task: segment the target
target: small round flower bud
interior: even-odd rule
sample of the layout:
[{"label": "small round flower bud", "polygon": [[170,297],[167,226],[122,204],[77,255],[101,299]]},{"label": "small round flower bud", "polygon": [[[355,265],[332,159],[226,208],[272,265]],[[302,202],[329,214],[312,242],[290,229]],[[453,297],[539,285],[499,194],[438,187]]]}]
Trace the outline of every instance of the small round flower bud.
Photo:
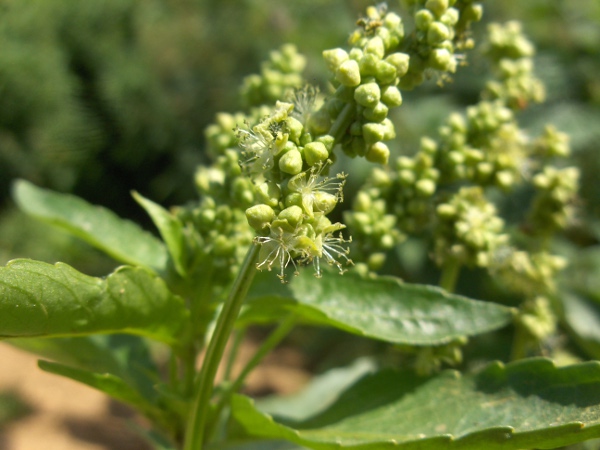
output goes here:
[{"label": "small round flower bud", "polygon": [[336,49],[325,50],[322,54],[326,64],[329,71],[336,72],[342,63],[349,59],[348,53],[344,50],[340,48],[334,48]]},{"label": "small round flower bud", "polygon": [[259,200],[273,207],[277,207],[281,194],[281,190],[278,184],[272,181],[268,181],[259,185],[256,190]]},{"label": "small round flower bud", "polygon": [[383,139],[381,139],[385,141],[394,139],[396,136],[395,128],[393,123],[390,119],[386,118],[380,123],[385,127],[385,129]]},{"label": "small round flower bud", "polygon": [[341,83],[346,86],[354,87],[360,85],[361,77],[358,63],[354,60],[347,60],[340,65],[336,72],[336,79]]},{"label": "small round flower bud", "polygon": [[370,39],[364,49],[365,53],[373,54],[380,59],[385,55],[385,47],[382,39],[378,36],[374,36],[374,37]]},{"label": "small round flower bud", "polygon": [[427,42],[433,46],[437,45],[450,38],[450,32],[447,26],[440,22],[433,22],[429,28],[427,34]]},{"label": "small round flower bud", "polygon": [[384,125],[376,123],[367,123],[362,126],[363,136],[364,139],[367,144],[372,144],[378,142],[382,140],[385,134],[386,129]]},{"label": "small round flower bud", "polygon": [[396,71],[396,75],[401,77],[405,75],[408,71],[410,59],[410,56],[405,53],[397,52],[389,55],[385,58],[385,61],[391,64],[395,67]]},{"label": "small round flower bud", "polygon": [[258,204],[247,209],[245,212],[248,223],[252,228],[259,232],[267,228],[275,217],[275,213],[273,209],[269,206],[264,204]]},{"label": "small round flower bud", "polygon": [[366,108],[363,112],[363,116],[368,120],[372,122],[381,122],[387,117],[388,111],[388,107],[384,103],[380,102],[373,108]]},{"label": "small round flower bud", "polygon": [[333,136],[329,135],[323,135],[316,139],[316,141],[321,143],[325,146],[329,153],[332,150],[335,142],[335,138]]},{"label": "small round flower bud", "polygon": [[386,104],[390,108],[397,107],[401,105],[403,100],[402,95],[400,91],[396,86],[390,85],[383,89],[381,97],[381,101]]},{"label": "small round flower bud", "polygon": [[417,194],[423,197],[429,197],[435,193],[436,186],[435,182],[429,179],[422,179],[417,182],[415,186]]},{"label": "small round flower bud", "polygon": [[366,159],[371,162],[378,163],[383,165],[387,164],[390,154],[389,148],[382,142],[377,142],[371,145],[366,154]]},{"label": "small round flower bud", "polygon": [[455,72],[457,64],[453,56],[447,49],[441,48],[437,48],[431,52],[429,59],[429,63],[432,68],[443,71],[451,72]]},{"label": "small round flower bud", "polygon": [[318,163],[326,161],[329,155],[329,153],[325,145],[320,142],[316,141],[307,144],[304,148],[304,154],[306,161],[309,166],[312,166]]},{"label": "small round flower bud", "polygon": [[360,72],[363,77],[370,76],[375,76],[377,69],[377,63],[381,61],[381,58],[379,58],[375,55],[371,53],[367,53],[359,60],[359,64]]},{"label": "small round flower bud", "polygon": [[296,175],[302,171],[303,162],[302,155],[298,149],[294,149],[289,151],[282,156],[279,161],[279,167],[281,171],[292,175]]},{"label": "small round flower bud", "polygon": [[426,31],[434,20],[434,16],[429,10],[425,9],[421,9],[416,12],[414,17],[415,19],[415,24],[418,30]]},{"label": "small round flower bud", "polygon": [[354,93],[354,98],[357,103],[368,108],[375,107],[379,102],[381,98],[381,92],[380,88],[378,84],[373,82],[362,84],[357,87]]},{"label": "small round flower bud", "polygon": [[438,17],[439,17],[448,9],[449,5],[449,1],[447,0],[427,0],[425,4],[425,7],[431,11]]},{"label": "small round flower bud", "polygon": [[388,62],[384,61],[378,61],[376,68],[376,73],[375,75],[378,81],[384,84],[388,84],[394,82],[397,76],[397,72],[396,67],[392,64]]},{"label": "small round flower bud", "polygon": [[300,223],[304,215],[303,210],[301,207],[294,205],[291,206],[281,211],[277,217],[278,221],[286,221],[290,226],[294,227]]},{"label": "small round flower bud", "polygon": [[288,117],[286,121],[287,125],[287,129],[289,134],[289,140],[292,141],[297,142],[301,135],[303,131],[303,126],[301,122],[294,117]]},{"label": "small round flower bud", "polygon": [[294,205],[297,206],[302,206],[302,196],[301,194],[296,192],[292,192],[285,197],[285,199],[284,203],[286,207],[289,207]]},{"label": "small round flower bud", "polygon": [[321,192],[319,191],[314,194],[313,205],[314,211],[318,211],[323,213],[328,214],[334,209],[338,202],[338,196],[325,192]]}]

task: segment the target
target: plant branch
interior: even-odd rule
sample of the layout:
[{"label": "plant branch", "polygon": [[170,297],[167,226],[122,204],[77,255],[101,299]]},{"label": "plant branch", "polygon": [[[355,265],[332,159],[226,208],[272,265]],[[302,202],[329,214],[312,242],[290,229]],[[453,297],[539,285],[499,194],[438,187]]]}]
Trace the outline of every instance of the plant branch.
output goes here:
[{"label": "plant branch", "polygon": [[448,258],[443,265],[440,279],[439,284],[443,289],[451,293],[454,292],[458,278],[460,272],[461,266],[460,262],[453,258]]},{"label": "plant branch", "polygon": [[256,271],[255,265],[260,246],[253,244],[247,254],[236,279],[219,315],[212,338],[208,346],[203,364],[197,382],[186,431],[184,450],[201,450],[203,446],[208,413],[213,390],[214,380],[228,340]]},{"label": "plant branch", "polygon": [[[213,417],[215,418],[210,428],[213,430],[217,423],[220,415],[233,393],[239,391],[242,387],[246,378],[258,365],[268,353],[270,353],[289,333],[293,328],[296,323],[296,318],[294,314],[289,314],[261,345],[250,360],[245,366],[234,382],[229,385],[224,391],[216,406]],[[213,434],[210,430],[206,434]]]}]

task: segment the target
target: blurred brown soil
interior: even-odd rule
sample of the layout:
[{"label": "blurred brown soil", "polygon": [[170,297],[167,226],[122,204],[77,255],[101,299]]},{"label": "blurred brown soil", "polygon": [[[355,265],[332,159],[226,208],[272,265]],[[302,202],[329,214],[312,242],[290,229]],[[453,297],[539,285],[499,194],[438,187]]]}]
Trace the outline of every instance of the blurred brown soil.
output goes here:
[{"label": "blurred brown soil", "polygon": [[[152,450],[132,429],[131,422],[145,427],[145,421],[127,408],[104,395],[88,387],[65,378],[44,372],[37,367],[37,357],[3,343],[0,347],[0,392],[13,391],[32,409],[29,414],[8,424],[4,429],[0,428],[0,450]],[[284,348],[275,351],[248,377],[245,392],[254,395],[261,395],[276,392],[286,394],[297,390],[308,380],[309,374],[302,369],[302,357],[296,351]],[[239,366],[253,354],[257,344],[248,341],[241,347]]]}]

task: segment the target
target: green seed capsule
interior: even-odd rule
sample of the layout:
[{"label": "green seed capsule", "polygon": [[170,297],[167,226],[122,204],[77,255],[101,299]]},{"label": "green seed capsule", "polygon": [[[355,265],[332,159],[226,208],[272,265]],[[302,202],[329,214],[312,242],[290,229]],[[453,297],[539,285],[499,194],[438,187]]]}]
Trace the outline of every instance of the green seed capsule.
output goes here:
[{"label": "green seed capsule", "polygon": [[329,155],[329,153],[327,149],[323,143],[316,141],[307,144],[304,148],[304,155],[306,159],[307,164],[310,166],[326,161]]},{"label": "green seed capsule", "polygon": [[366,155],[366,159],[371,162],[378,163],[384,165],[388,162],[390,154],[389,148],[382,142],[377,142],[371,145]]},{"label": "green seed capsule", "polygon": [[275,217],[275,213],[273,209],[269,206],[264,204],[258,204],[247,209],[245,213],[248,223],[252,228],[259,232],[267,228]]},{"label": "green seed capsule", "polygon": [[359,85],[361,80],[360,70],[358,63],[354,60],[347,60],[340,65],[336,73],[336,79],[341,83],[346,86],[354,87]]},{"label": "green seed capsule", "polygon": [[359,86],[355,89],[354,96],[355,101],[359,104],[368,108],[372,108],[376,106],[379,102],[381,97],[381,91],[379,85],[376,83],[372,82],[370,83],[366,83]]}]

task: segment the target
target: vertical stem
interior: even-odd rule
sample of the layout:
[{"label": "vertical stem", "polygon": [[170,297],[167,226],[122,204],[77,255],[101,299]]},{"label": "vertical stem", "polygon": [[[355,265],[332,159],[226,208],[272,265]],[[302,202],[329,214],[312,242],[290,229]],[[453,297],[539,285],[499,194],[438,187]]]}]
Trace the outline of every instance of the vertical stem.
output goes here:
[{"label": "vertical stem", "polygon": [[[261,345],[250,360],[243,369],[232,384],[224,391],[215,409],[213,422],[210,428],[214,429],[218,421],[219,416],[226,405],[231,395],[241,389],[246,378],[250,373],[262,360],[273,349],[286,337],[293,328],[296,323],[296,318],[294,314],[289,314]],[[210,429],[207,434],[211,433]]]},{"label": "vertical stem", "polygon": [[213,388],[215,376],[224,352],[225,347],[256,271],[255,264],[259,250],[259,245],[253,244],[247,254],[236,279],[219,315],[213,335],[207,349],[203,365],[200,371],[197,383],[186,430],[184,450],[201,450],[204,442],[205,430]]},{"label": "vertical stem", "polygon": [[460,271],[461,265],[457,260],[453,258],[447,259],[442,268],[442,271],[439,283],[440,287],[449,292],[454,292]]},{"label": "vertical stem", "polygon": [[355,103],[347,103],[344,107],[329,130],[328,134],[334,137],[335,143],[339,143],[349,125],[351,124],[354,116]]}]

